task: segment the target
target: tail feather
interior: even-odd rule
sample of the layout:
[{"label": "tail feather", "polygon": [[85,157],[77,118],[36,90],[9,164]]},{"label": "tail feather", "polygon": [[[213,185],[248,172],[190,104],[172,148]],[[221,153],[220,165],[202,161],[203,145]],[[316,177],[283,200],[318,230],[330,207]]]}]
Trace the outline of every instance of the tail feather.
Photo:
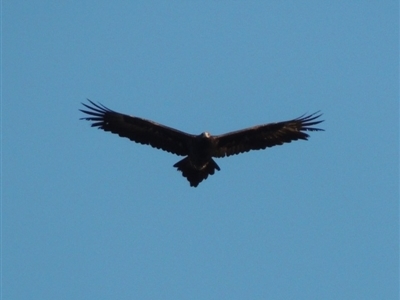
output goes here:
[{"label": "tail feather", "polygon": [[206,165],[206,166],[201,169],[197,169],[190,161],[191,160],[187,157],[173,165],[179,170],[177,171],[181,171],[183,176],[187,179],[192,187],[197,187],[200,182],[206,179],[209,175],[213,175],[215,172],[215,170],[220,170],[219,166],[218,166],[214,160],[210,159],[210,160]]}]

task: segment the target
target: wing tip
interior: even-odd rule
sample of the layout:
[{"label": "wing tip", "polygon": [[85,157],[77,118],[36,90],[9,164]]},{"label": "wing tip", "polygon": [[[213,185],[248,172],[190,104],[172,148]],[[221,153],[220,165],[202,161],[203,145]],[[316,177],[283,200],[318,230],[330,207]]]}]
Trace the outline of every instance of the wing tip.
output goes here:
[{"label": "wing tip", "polygon": [[81,102],[81,104],[87,109],[79,109],[79,110],[88,116],[84,117],[83,117],[78,120],[94,121],[102,119],[109,113],[113,113],[115,111],[113,111],[102,104],[100,103],[96,103],[91,100],[87,98],[87,101],[91,104]]},{"label": "wing tip", "polygon": [[321,123],[325,121],[326,120],[316,120],[319,118],[324,114],[321,111],[321,110],[316,111],[316,112],[309,114],[306,113],[299,117],[295,119],[295,121],[299,121],[301,124],[301,130],[310,131],[325,131],[325,129],[320,128],[310,127]]}]

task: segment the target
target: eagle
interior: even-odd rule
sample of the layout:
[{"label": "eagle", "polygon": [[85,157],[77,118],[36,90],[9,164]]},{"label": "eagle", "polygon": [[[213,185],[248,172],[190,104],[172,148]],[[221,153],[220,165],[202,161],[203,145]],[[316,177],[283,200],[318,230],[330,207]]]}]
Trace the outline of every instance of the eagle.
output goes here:
[{"label": "eagle", "polygon": [[313,127],[324,121],[317,119],[322,115],[319,111],[315,113],[301,116],[292,120],[261,125],[214,136],[208,132],[204,132],[199,135],[194,135],[145,119],[116,112],[99,103],[97,104],[87,98],[90,104],[81,103],[86,109],[79,110],[87,115],[80,119],[92,122],[91,126],[129,139],[134,142],[151,146],[184,157],[183,159],[173,165],[189,182],[191,187],[196,187],[210,175],[221,169],[213,159],[228,156],[235,155],[253,150],[259,150],[298,140],[307,140],[309,136],[306,132],[313,131],[323,131],[323,129]]}]

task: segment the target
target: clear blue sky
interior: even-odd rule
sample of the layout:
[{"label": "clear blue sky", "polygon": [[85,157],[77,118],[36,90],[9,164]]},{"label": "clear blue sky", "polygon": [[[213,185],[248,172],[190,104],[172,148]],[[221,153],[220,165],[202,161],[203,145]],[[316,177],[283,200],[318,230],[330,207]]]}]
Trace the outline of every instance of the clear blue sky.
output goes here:
[{"label": "clear blue sky", "polygon": [[[399,292],[399,19],[399,3],[392,1],[4,1],[2,15],[2,294],[5,299],[397,299]],[[117,111],[149,119],[195,134],[207,131],[217,134],[259,124],[286,120],[319,110],[323,112],[325,132],[312,132],[310,140],[217,160],[221,170],[194,188],[171,166],[181,158],[90,127],[78,110],[87,97]]]}]

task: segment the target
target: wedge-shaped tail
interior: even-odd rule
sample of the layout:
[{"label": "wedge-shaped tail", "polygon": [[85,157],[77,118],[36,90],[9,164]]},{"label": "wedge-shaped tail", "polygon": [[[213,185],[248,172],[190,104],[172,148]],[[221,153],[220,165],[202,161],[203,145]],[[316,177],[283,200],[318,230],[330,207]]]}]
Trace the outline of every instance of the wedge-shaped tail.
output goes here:
[{"label": "wedge-shaped tail", "polygon": [[215,161],[211,159],[200,169],[196,168],[190,160],[188,156],[173,165],[180,171],[181,171],[183,176],[186,177],[192,187],[197,187],[200,182],[206,179],[209,175],[213,175],[215,172],[215,170],[220,170],[219,166],[217,165]]}]

